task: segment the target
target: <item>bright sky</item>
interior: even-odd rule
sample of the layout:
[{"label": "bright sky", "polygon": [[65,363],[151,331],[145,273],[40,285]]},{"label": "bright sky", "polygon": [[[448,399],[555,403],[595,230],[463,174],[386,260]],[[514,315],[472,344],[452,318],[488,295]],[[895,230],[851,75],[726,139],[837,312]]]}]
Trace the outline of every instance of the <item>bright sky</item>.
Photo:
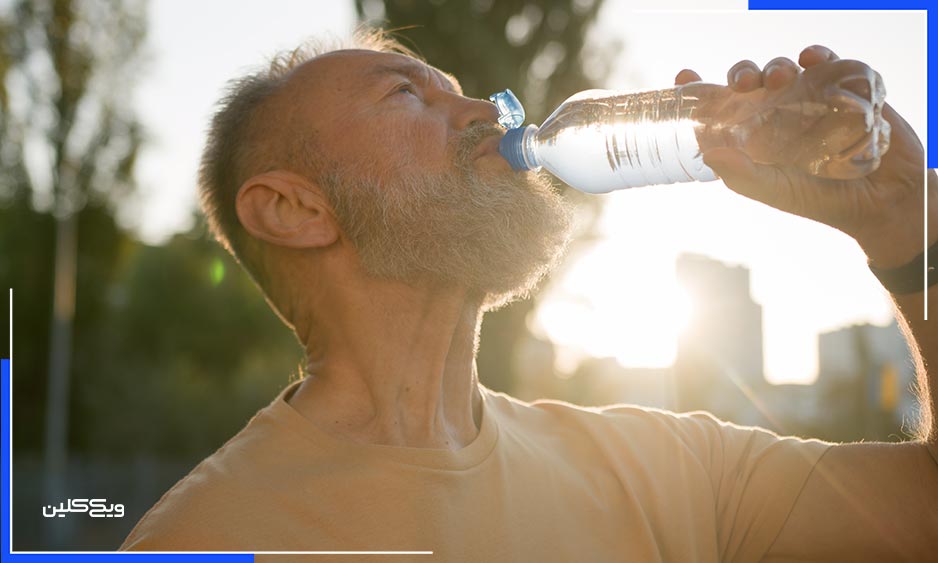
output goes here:
[{"label": "bright sky", "polygon": [[[821,331],[857,322],[887,323],[892,315],[888,299],[866,268],[864,257],[851,239],[826,227],[786,215],[732,194],[719,182],[631,190],[604,196],[603,239],[549,288],[545,304],[532,322],[533,328],[562,345],[566,359],[590,355],[614,356],[626,366],[670,366],[680,325],[691,309],[674,278],[674,260],[681,252],[696,252],[752,269],[752,297],[763,305],[767,378],[775,382],[811,381],[816,373],[816,334]],[[354,25],[353,2],[269,0],[262,3],[162,0],[150,3],[150,48],[152,63],[137,93],[138,108],[153,137],[140,162],[141,196],[136,208],[125,210],[124,218],[138,225],[145,239],[154,243],[190,226],[195,204],[194,178],[205,129],[213,105],[225,81],[280,49],[290,48],[308,36],[329,32],[341,35]],[[595,39],[616,38],[624,43],[623,52],[604,88],[632,90],[668,88],[678,70],[693,67],[707,82],[725,82],[726,69],[744,57],[762,65],[781,54],[795,59],[802,47],[816,43],[828,45],[843,57],[864,60],[883,75],[889,101],[925,139],[925,12],[745,12],[741,2],[709,3],[723,10],[687,12],[679,3],[644,3],[659,11],[642,11],[640,3],[606,0]],[[483,98],[487,91],[468,93]]]}]

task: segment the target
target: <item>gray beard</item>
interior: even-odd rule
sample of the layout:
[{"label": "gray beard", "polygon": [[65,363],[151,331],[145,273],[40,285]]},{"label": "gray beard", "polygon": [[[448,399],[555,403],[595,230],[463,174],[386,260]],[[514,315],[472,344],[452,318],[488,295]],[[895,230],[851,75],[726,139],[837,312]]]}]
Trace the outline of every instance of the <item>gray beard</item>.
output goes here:
[{"label": "gray beard", "polygon": [[546,173],[477,173],[469,156],[481,140],[492,133],[494,126],[485,123],[467,129],[457,141],[455,166],[451,172],[397,178],[381,181],[339,173],[334,169],[321,182],[334,208],[340,226],[357,250],[364,270],[371,276],[413,284],[426,283],[463,287],[480,299],[484,310],[496,309],[518,298],[527,297],[540,280],[552,269],[564,252],[570,237],[571,217],[570,208],[554,189]]}]

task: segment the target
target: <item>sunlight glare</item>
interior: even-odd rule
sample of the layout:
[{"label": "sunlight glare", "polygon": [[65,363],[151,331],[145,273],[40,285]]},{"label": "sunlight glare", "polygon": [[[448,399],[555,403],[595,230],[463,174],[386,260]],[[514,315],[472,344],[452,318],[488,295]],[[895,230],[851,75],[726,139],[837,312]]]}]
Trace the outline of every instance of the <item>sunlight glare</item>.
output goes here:
[{"label": "sunlight glare", "polygon": [[651,272],[645,271],[638,275],[626,267],[613,265],[623,263],[621,250],[607,243],[600,243],[581,258],[552,294],[552,298],[543,302],[535,314],[534,329],[564,348],[581,355],[596,357],[615,357],[620,364],[627,367],[666,367],[673,364],[681,331],[688,325],[692,309],[689,295],[677,284],[673,264],[673,256],[666,252],[659,253]]}]

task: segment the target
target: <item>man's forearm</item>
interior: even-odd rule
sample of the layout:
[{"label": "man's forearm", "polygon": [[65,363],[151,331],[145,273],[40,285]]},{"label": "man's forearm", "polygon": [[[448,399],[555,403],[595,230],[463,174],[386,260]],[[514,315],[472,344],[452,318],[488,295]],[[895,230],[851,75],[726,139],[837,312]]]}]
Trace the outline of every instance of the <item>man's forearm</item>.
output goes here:
[{"label": "man's forearm", "polygon": [[[917,436],[938,446],[938,419],[936,415],[938,411],[938,286],[933,286],[927,293],[928,321],[925,320],[925,292],[893,296],[897,311],[898,321],[904,332],[916,367],[917,383],[921,405],[921,418]],[[932,447],[933,455],[938,455],[938,449]]]},{"label": "man's forearm", "polygon": [[[906,337],[916,367],[917,383],[921,405],[921,420],[916,432],[919,438],[929,441],[934,446],[930,449],[938,462],[938,285],[913,293],[892,295],[897,312],[897,319]],[[921,197],[901,209],[893,210],[894,220],[888,222],[884,228],[863,240],[858,239],[873,264],[886,269],[896,268],[907,263],[922,251],[923,244],[931,247],[938,238],[938,175],[934,169],[926,172],[926,188],[919,193],[928,197]],[[922,211],[927,201],[929,232],[926,237]],[[928,310],[926,316],[926,297]]]},{"label": "man's forearm", "polygon": [[[906,337],[916,368],[918,393],[921,406],[921,416],[917,430],[918,437],[930,443],[932,453],[938,463],[938,284],[921,292],[893,296],[897,312],[897,319]],[[929,232],[921,240],[930,247],[938,237],[938,213],[934,212],[938,204],[938,175],[935,170],[928,170],[926,176]]]}]

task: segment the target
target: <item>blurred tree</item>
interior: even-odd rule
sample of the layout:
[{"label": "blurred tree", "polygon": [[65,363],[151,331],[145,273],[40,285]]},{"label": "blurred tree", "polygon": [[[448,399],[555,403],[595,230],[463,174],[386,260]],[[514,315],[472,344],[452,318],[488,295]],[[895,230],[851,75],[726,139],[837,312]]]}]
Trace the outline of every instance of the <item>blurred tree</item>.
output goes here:
[{"label": "blurred tree", "polygon": [[[595,87],[608,71],[607,65],[620,46],[615,43],[593,46],[587,41],[590,28],[599,11],[603,0],[488,0],[416,2],[412,0],[355,0],[359,18],[370,24],[394,30],[431,64],[456,76],[467,96],[482,97],[510,87],[524,103],[529,122],[538,123],[568,96],[578,91]],[[536,303],[532,300],[526,300],[485,316],[478,362],[482,382],[492,389],[513,392],[515,377],[510,368],[516,347],[528,330],[527,320]],[[578,243],[592,239],[601,199],[581,197],[574,190],[567,190],[568,197],[575,198],[583,214]]]},{"label": "blurred tree", "polygon": [[[13,4],[12,13],[4,18],[3,71],[3,164],[10,163],[11,193],[2,194],[15,203],[25,201],[27,191],[33,204],[51,212],[55,219],[53,288],[45,427],[46,497],[61,498],[64,488],[69,410],[69,381],[76,302],[79,225],[103,225],[80,220],[80,213],[87,205],[102,206],[114,203],[133,188],[133,166],[141,138],[140,128],[129,107],[130,70],[136,70],[145,27],[143,2],[108,0],[21,0]],[[98,275],[107,275],[97,263],[91,270]],[[112,242],[117,232],[104,223]]]},{"label": "blurred tree", "polygon": [[[154,454],[186,459],[203,458],[240,428],[287,380],[302,356],[295,339],[268,308],[250,280],[209,237],[203,223],[161,246],[144,246],[115,222],[115,210],[134,189],[134,162],[144,134],[130,107],[131,77],[139,73],[146,4],[137,1],[99,0],[16,2],[0,14],[0,251],[0,278],[14,288],[17,368],[13,373],[16,396],[14,448],[23,453],[40,449],[50,410],[67,423],[68,448],[81,453],[130,456]],[[56,241],[68,229],[74,250],[74,324],[74,346],[63,352],[74,377],[62,405],[45,404],[49,381],[41,376],[48,368],[52,335],[47,321],[53,314]]]},{"label": "blurred tree", "polygon": [[296,339],[267,306],[248,277],[223,249],[208,237],[202,224],[189,233],[174,236],[165,246],[139,246],[129,259],[120,261],[121,270],[105,293],[110,309],[94,340],[85,343],[76,353],[75,366],[85,380],[77,392],[78,403],[86,415],[85,428],[77,437],[76,447],[83,451],[127,457],[153,454],[166,458],[199,460],[209,454],[244,425],[253,414],[287,384],[289,373],[295,373],[302,356]]}]

